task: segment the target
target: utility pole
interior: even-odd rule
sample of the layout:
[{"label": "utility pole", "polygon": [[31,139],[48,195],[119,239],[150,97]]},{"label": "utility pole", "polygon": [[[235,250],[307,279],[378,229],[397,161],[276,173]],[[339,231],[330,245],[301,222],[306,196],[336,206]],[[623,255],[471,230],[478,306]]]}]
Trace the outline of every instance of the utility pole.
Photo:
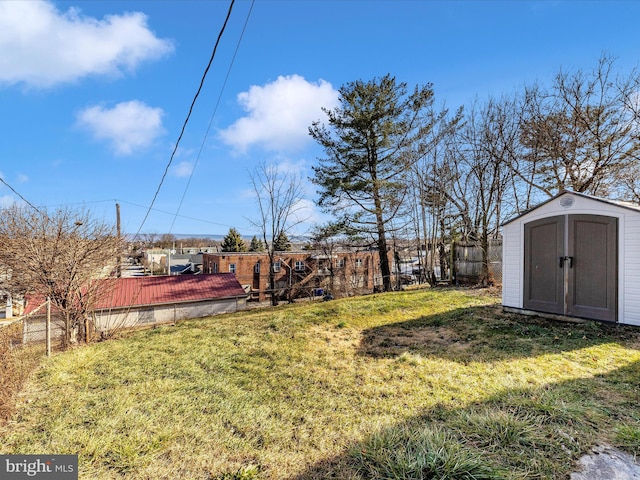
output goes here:
[{"label": "utility pole", "polygon": [[174,240],[171,246],[169,246],[168,258],[167,267],[167,275],[171,276],[171,261],[172,253],[175,248],[175,242]]},{"label": "utility pole", "polygon": [[[120,253],[121,232],[120,209],[119,203],[116,203],[116,224],[117,230],[118,250]],[[121,258],[119,253],[116,260],[116,277],[119,278],[121,277]]]}]

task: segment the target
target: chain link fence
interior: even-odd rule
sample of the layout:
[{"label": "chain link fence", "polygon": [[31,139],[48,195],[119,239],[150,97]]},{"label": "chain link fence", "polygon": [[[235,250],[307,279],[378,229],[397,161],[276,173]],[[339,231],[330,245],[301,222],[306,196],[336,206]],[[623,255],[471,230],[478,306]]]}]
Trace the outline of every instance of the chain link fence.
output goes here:
[{"label": "chain link fence", "polygon": [[[43,346],[42,350],[46,353],[50,353],[51,343],[60,344],[63,337],[63,326],[54,318],[47,322],[47,301],[39,306],[27,315],[5,320],[0,323],[0,330],[9,348],[13,349],[28,345],[38,344]],[[49,329],[49,335],[46,334]]]},{"label": "chain link fence", "polygon": [[[24,316],[13,319],[0,319],[0,424],[9,419],[15,405],[16,395],[20,390],[24,382],[33,369],[47,353],[46,338],[46,331],[38,332],[33,339],[29,333],[29,323],[33,316]],[[40,337],[43,341],[37,341]]]}]

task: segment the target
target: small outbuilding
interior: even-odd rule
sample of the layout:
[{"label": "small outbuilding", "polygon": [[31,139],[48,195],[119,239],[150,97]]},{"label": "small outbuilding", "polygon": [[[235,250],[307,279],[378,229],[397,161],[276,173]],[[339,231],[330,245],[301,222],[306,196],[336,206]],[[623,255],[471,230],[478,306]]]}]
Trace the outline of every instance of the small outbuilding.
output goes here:
[{"label": "small outbuilding", "polygon": [[95,326],[98,331],[107,331],[120,328],[175,322],[179,320],[196,318],[237,311],[246,308],[247,294],[233,274],[211,274],[207,275],[137,277],[104,279],[108,285],[104,288],[104,294],[95,306]]},{"label": "small outbuilding", "polygon": [[[245,309],[248,295],[233,274],[223,273],[221,274],[197,275],[155,276],[103,279],[102,296],[97,300],[92,313],[96,331],[105,333],[122,329],[154,325],[239,311]],[[28,299],[25,315],[32,315],[28,322],[24,322],[23,343],[45,340],[45,311],[37,309],[45,300],[37,296]],[[52,311],[52,338],[61,338],[63,321],[55,307]]]},{"label": "small outbuilding", "polygon": [[503,224],[503,279],[502,302],[505,309],[509,311],[573,317],[621,323],[640,326],[640,206],[632,203],[615,201],[569,191],[565,191]]}]

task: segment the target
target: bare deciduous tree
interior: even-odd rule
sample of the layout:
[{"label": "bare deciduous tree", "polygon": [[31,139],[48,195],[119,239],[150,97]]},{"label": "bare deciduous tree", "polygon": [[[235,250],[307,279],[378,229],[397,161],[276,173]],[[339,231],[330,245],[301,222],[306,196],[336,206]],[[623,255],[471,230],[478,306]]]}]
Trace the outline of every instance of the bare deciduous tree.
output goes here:
[{"label": "bare deciduous tree", "polygon": [[474,104],[467,114],[465,126],[460,132],[457,184],[465,186],[460,190],[465,193],[453,201],[457,203],[465,203],[463,216],[468,216],[464,222],[468,227],[467,235],[478,242],[482,251],[482,272],[479,280],[484,284],[491,282],[488,259],[489,240],[497,235],[503,216],[506,193],[511,185],[510,167],[516,157],[516,148],[519,131],[517,101],[506,97],[499,100],[491,98],[483,105]]},{"label": "bare deciduous tree", "polygon": [[311,245],[322,257],[318,257],[318,271],[327,275],[329,293],[333,295],[336,293],[336,281],[335,261],[340,250],[354,251],[349,240],[353,236],[354,232],[350,231],[349,226],[338,222],[334,223],[330,223],[323,225],[316,226],[311,233]]},{"label": "bare deciduous tree", "polygon": [[640,139],[638,135],[638,92],[640,88],[640,74],[634,70],[628,75],[617,75],[614,70],[615,59],[605,55],[601,57],[595,69],[591,72],[578,71],[571,73],[562,71],[556,76],[551,88],[546,91],[537,86],[528,88],[526,94],[528,106],[527,115],[523,118],[521,141],[526,149],[525,160],[530,164],[528,169],[521,161],[520,168],[513,170],[521,179],[549,196],[566,189],[602,196],[620,195],[621,178],[630,167],[634,167],[640,158]]},{"label": "bare deciduous tree", "polygon": [[14,205],[5,209],[2,213],[3,220],[0,224],[0,263],[6,266],[11,273],[9,281],[13,290],[19,289],[19,293],[28,294],[49,298],[62,317],[63,342],[66,347],[73,341],[88,339],[91,326],[90,314],[106,283],[100,282],[100,278],[111,274],[115,268],[116,259],[121,253],[121,242],[116,233],[116,228],[92,217],[89,211],[62,208],[50,213]]},{"label": "bare deciduous tree", "polygon": [[277,305],[277,297],[275,289],[275,277],[274,264],[277,254],[277,245],[275,240],[284,236],[293,228],[306,220],[300,217],[302,207],[301,203],[302,197],[302,181],[298,174],[287,172],[282,172],[275,166],[262,163],[250,174],[250,180],[255,194],[260,216],[258,220],[250,220],[253,225],[260,229],[269,260],[269,288],[271,292],[271,300],[273,305]]},{"label": "bare deciduous tree", "polygon": [[446,270],[445,242],[451,239],[450,208],[451,203],[446,196],[452,187],[454,169],[451,168],[455,137],[462,120],[462,109],[458,110],[453,117],[449,118],[447,109],[443,109],[439,114],[431,113],[433,120],[430,129],[423,134],[414,154],[418,160],[413,163],[411,181],[413,206],[412,213],[415,237],[418,242],[418,256],[420,264],[419,282],[427,281],[434,286],[436,279],[436,248],[439,253],[441,279]]}]

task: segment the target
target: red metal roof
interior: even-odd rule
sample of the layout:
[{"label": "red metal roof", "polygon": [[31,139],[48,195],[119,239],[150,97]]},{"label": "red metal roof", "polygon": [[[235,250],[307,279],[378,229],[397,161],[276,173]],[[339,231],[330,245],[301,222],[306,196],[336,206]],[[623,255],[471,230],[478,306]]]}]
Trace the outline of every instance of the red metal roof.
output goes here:
[{"label": "red metal roof", "polygon": [[105,294],[96,304],[96,309],[118,308],[122,307],[189,302],[209,300],[226,297],[246,296],[246,293],[233,274],[224,273],[220,274],[207,274],[184,276],[159,276],[104,279],[111,285],[105,289]]},{"label": "red metal roof", "polygon": [[[233,274],[228,273],[192,275],[132,277],[124,278],[111,278],[100,280],[107,284],[102,297],[96,301],[95,310],[104,309],[202,301],[218,299],[228,297],[243,297],[247,295],[243,288]],[[24,314],[30,313],[45,300],[41,297],[34,295],[27,298],[27,304]]]}]

